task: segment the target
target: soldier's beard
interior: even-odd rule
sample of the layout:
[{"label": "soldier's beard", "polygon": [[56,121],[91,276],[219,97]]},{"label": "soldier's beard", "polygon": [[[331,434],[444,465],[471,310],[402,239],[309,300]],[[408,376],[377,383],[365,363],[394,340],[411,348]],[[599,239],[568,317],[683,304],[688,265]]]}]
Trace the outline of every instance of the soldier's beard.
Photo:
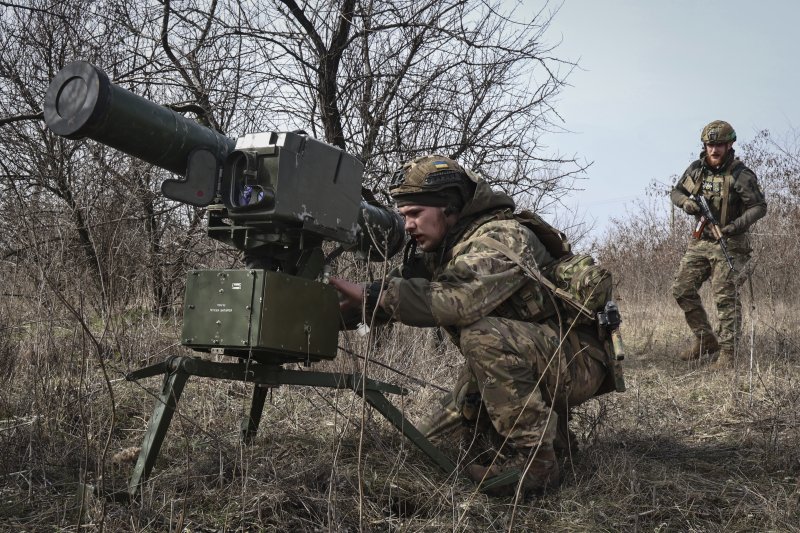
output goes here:
[{"label": "soldier's beard", "polygon": [[706,160],[708,165],[713,168],[718,168],[722,165],[726,158],[727,154],[727,150],[720,153],[713,155],[709,153],[706,154]]}]

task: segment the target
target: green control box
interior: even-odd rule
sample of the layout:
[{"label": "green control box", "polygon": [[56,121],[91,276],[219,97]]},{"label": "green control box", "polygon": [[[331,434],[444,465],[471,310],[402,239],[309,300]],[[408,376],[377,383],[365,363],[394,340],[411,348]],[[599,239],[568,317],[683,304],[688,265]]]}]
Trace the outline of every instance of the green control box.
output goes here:
[{"label": "green control box", "polygon": [[221,348],[225,354],[256,359],[262,362],[315,361],[334,358],[337,354],[338,334],[340,318],[337,292],[332,286],[315,281],[272,271],[271,270],[202,270],[190,271],[186,282],[182,344],[195,350],[208,351],[214,348]]}]

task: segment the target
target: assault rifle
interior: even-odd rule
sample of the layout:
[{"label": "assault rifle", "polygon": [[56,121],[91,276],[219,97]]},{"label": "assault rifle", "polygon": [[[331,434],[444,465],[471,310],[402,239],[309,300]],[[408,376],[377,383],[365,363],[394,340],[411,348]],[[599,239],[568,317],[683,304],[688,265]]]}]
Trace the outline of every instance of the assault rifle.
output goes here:
[{"label": "assault rifle", "polygon": [[[181,345],[200,353],[232,357],[236,362],[219,362],[195,356],[173,355],[164,361],[132,372],[125,377],[130,381],[161,375],[164,380],[127,490],[134,497],[151,472],[183,389],[191,375],[253,383],[253,392],[249,415],[242,421],[241,438],[247,443],[255,436],[269,389],[283,385],[300,385],[352,390],[361,396],[449,474],[456,465],[429,442],[383,394],[408,394],[406,389],[359,375],[282,368],[285,363],[310,364],[337,357],[340,315],[337,291],[326,282],[328,262],[342,250],[353,252],[368,260],[383,260],[401,249],[405,235],[401,216],[376,202],[362,186],[363,163],[356,157],[300,132],[268,132],[243,135],[234,141],[168,108],[160,106],[111,83],[103,70],[80,60],[64,67],[49,84],[43,108],[46,123],[54,133],[72,139],[89,138],[181,176],[163,181],[161,191],[169,199],[207,209],[207,235],[243,252],[247,269],[199,270],[189,271],[184,299]],[[325,241],[336,243],[339,247],[326,257],[322,246]]]},{"label": "assault rifle", "polygon": [[728,252],[726,242],[715,216],[713,215],[705,197],[700,195],[692,195],[689,197],[697,203],[701,210],[701,216],[698,221],[692,234],[693,238],[697,239],[701,238],[706,228],[708,228],[715,240],[719,242],[722,251],[728,265],[731,270],[735,270],[732,260]]}]

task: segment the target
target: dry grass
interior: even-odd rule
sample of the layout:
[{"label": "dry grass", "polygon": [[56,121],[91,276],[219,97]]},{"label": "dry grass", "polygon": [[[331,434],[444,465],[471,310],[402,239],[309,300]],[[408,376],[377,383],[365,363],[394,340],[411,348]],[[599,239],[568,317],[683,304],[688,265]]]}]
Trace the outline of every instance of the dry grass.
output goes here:
[{"label": "dry grass", "polygon": [[[14,531],[513,531],[545,529],[555,531],[800,531],[800,369],[800,323],[796,281],[783,270],[788,258],[768,254],[770,243],[759,243],[759,266],[754,277],[756,306],[744,291],[744,342],[737,371],[713,372],[705,364],[679,362],[675,354],[688,342],[688,330],[669,292],[670,278],[686,240],[681,235],[640,232],[598,252],[617,278],[629,355],[625,363],[628,391],[591,401],[575,410],[571,425],[581,444],[565,467],[565,481],[558,492],[520,502],[485,497],[463,478],[449,478],[352,392],[285,387],[271,391],[256,441],[247,447],[239,441],[239,422],[249,410],[250,386],[195,378],[188,383],[151,478],[137,502],[118,502],[100,496],[124,488],[162,381],[157,377],[133,384],[122,379],[127,371],[184,352],[179,345],[180,317],[159,317],[130,304],[147,299],[133,285],[120,306],[101,315],[91,293],[65,281],[42,287],[33,284],[20,266],[8,269],[3,277],[15,294],[0,303],[0,465],[0,529]],[[354,334],[342,335],[342,346],[399,370],[405,377],[373,363],[366,368],[370,377],[402,385],[413,391],[406,398],[393,398],[411,420],[418,420],[456,376],[462,358],[450,343],[440,343],[433,331],[396,326],[379,333],[373,346]],[[344,352],[334,361],[315,366],[319,370],[361,371],[365,362]],[[347,271],[350,277],[366,278],[366,273]]]},{"label": "dry grass", "polygon": [[[673,356],[687,335],[676,305],[666,301],[623,295],[629,356],[626,365],[628,392],[590,402],[576,410],[572,425],[581,442],[558,492],[515,504],[511,499],[487,499],[463,479],[448,479],[371,409],[363,410],[359,398],[350,392],[285,387],[272,391],[256,442],[246,447],[238,440],[238,423],[247,411],[251,389],[243,384],[190,379],[149,484],[138,502],[112,502],[81,489],[82,483],[107,492],[124,488],[134,454],[128,448],[139,446],[161,378],[134,384],[119,378],[145,354],[160,354],[154,360],[176,352],[174,324],[140,314],[107,341],[125,349],[104,354],[114,400],[100,371],[98,355],[74,322],[41,309],[41,324],[21,329],[13,345],[4,345],[4,381],[0,398],[1,442],[0,523],[8,530],[86,530],[185,531],[500,531],[546,528],[553,531],[642,530],[749,531],[753,530],[796,531],[800,522],[800,458],[798,340],[798,318],[791,308],[773,308],[745,321],[756,325],[753,366],[743,359],[738,372],[712,372],[703,365],[682,363]],[[451,383],[461,358],[449,344],[439,345],[432,332],[397,327],[383,334],[376,358],[406,373],[439,385]],[[410,419],[417,420],[440,392],[371,364],[370,375],[407,386],[414,391],[402,403]],[[320,366],[356,371],[364,362],[346,355]],[[359,337],[348,338],[348,347],[359,354],[368,351]]]}]

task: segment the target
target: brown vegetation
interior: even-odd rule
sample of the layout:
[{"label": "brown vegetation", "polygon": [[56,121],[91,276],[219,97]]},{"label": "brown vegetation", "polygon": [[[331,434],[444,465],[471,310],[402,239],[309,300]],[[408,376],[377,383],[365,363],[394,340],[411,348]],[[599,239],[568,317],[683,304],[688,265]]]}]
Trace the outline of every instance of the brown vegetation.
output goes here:
[{"label": "brown vegetation", "polygon": [[[797,530],[800,513],[800,447],[797,295],[800,289],[790,267],[798,239],[782,236],[798,213],[796,190],[786,181],[787,198],[779,198],[780,180],[770,165],[751,160],[776,207],[755,229],[756,257],[752,295],[745,290],[744,340],[736,371],[712,372],[703,364],[684,364],[674,356],[688,336],[680,312],[669,296],[671,274],[682,250],[685,228],[669,229],[668,218],[644,209],[641,217],[620,221],[626,238],[612,232],[598,252],[620,281],[618,293],[625,317],[627,393],[610,395],[576,409],[572,423],[581,445],[566,466],[565,484],[553,494],[520,502],[486,498],[464,479],[448,479],[353,393],[286,387],[272,391],[256,442],[245,447],[238,438],[238,424],[248,410],[250,391],[246,385],[193,378],[189,383],[151,479],[139,502],[107,502],[101,495],[123,488],[160,384],[160,377],[134,384],[121,379],[128,370],[178,352],[178,317],[166,317],[129,305],[124,312],[106,318],[80,305],[79,289],[65,285],[36,286],[18,266],[6,263],[4,288],[15,293],[3,302],[3,388],[0,397],[1,492],[0,517],[13,529],[35,530],[52,525],[141,531],[294,530],[506,531],[542,527],[552,530]],[[378,349],[370,349],[359,336],[343,336],[344,347],[435,385],[448,386],[458,368],[461,356],[448,344],[441,345],[433,332],[397,327],[381,333]],[[369,375],[406,386],[414,391],[404,400],[394,398],[415,421],[441,393],[435,389],[370,363]],[[319,366],[354,371],[365,363],[343,352],[337,360]],[[744,150],[762,149],[780,153],[766,135]],[[796,180],[796,167],[782,178]],[[769,253],[780,248],[793,255]]]},{"label": "brown vegetation", "polygon": [[[565,465],[566,477],[559,492],[518,502],[485,497],[463,478],[447,478],[353,393],[286,387],[271,391],[256,442],[241,444],[238,426],[248,409],[251,390],[247,385],[194,378],[188,383],[152,477],[139,500],[125,503],[104,497],[124,487],[161,383],[159,378],[127,383],[126,372],[186,351],[180,345],[182,279],[187,268],[224,268],[239,265],[238,253],[216,246],[202,232],[203,212],[169,202],[157,193],[163,173],[94,144],[58,139],[42,126],[40,105],[48,81],[68,60],[85,59],[99,63],[117,82],[154,100],[195,111],[199,121],[226,133],[301,127],[366,159],[370,187],[385,183],[386,171],[416,152],[442,150],[498,178],[495,183],[538,208],[567,193],[582,168],[574,159],[539,153],[538,136],[553,127],[548,116],[572,64],[554,59],[543,38],[549,15],[519,27],[483,10],[487,3],[455,0],[428,3],[418,12],[414,2],[341,2],[344,13],[326,11],[331,2],[319,2],[304,19],[292,0],[269,4],[227,1],[200,6],[192,2],[105,2],[32,0],[6,7],[0,25],[0,189],[0,329],[0,529],[16,531],[65,530],[154,531],[510,531],[543,528],[558,531],[631,530],[798,530],[800,501],[798,281],[800,194],[797,142],[774,142],[766,133],[741,150],[769,193],[770,213],[755,229],[753,286],[744,285],[745,335],[737,372],[715,372],[674,358],[688,334],[668,289],[688,233],[684,218],[659,212],[664,198],[655,197],[595,244],[595,252],[615,274],[629,352],[626,364],[628,392],[592,401],[575,411],[572,425],[581,445]],[[396,326],[381,332],[372,345],[353,334],[342,335],[343,347],[374,362],[343,353],[317,368],[359,371],[412,389],[408,398],[393,398],[416,421],[453,379],[462,361],[456,350],[431,332]],[[539,87],[519,74],[542,66]],[[362,267],[342,257],[337,268],[352,272]],[[418,45],[397,50],[398,39]],[[338,20],[358,20],[356,29]]]}]

